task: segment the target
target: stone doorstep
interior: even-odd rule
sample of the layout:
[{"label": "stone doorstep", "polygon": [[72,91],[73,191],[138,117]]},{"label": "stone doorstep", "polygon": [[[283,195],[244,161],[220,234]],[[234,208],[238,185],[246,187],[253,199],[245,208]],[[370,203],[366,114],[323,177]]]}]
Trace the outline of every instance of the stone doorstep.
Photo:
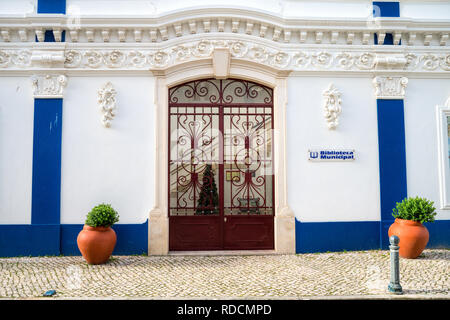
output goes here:
[{"label": "stone doorstep", "polygon": [[169,251],[168,255],[171,256],[244,256],[265,255],[283,255],[278,253],[274,250],[218,250],[210,251]]}]

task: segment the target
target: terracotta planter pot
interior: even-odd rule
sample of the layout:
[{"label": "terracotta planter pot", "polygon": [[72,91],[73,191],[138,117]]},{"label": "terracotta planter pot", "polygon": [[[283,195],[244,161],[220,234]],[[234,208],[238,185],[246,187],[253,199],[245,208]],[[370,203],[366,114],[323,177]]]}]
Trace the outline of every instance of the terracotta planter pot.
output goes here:
[{"label": "terracotta planter pot", "polygon": [[429,240],[429,233],[427,229],[424,225],[419,222],[408,220],[399,219],[395,219],[395,221],[390,227],[388,233],[389,237],[393,235],[398,236],[400,240],[399,244],[400,248],[399,251],[399,255],[403,258],[413,259],[418,257],[422,252],[425,248]]},{"label": "terracotta planter pot", "polygon": [[108,260],[112,253],[114,249],[116,242],[116,233],[112,228],[108,227],[91,227],[84,224],[83,230],[78,234],[77,241],[78,247],[82,255],[88,264],[100,264],[104,263]]}]

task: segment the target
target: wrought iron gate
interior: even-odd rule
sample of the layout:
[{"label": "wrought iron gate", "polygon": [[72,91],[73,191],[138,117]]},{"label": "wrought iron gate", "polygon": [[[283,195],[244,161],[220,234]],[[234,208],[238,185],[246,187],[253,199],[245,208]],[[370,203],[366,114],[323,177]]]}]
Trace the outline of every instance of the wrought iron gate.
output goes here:
[{"label": "wrought iron gate", "polygon": [[232,79],[221,80],[207,79],[186,83],[169,89],[169,191],[169,250],[264,249],[274,249],[273,222],[274,206],[273,137],[273,90],[259,84],[247,81]]}]

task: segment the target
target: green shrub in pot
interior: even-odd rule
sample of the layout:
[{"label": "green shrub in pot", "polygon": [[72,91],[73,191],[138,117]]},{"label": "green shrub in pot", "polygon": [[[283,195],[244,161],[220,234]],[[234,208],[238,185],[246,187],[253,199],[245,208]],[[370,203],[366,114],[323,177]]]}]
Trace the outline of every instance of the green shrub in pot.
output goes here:
[{"label": "green shrub in pot", "polygon": [[412,197],[406,198],[401,202],[396,204],[396,206],[393,210],[393,217],[395,218],[414,221],[422,223],[429,222],[434,222],[436,214],[436,210],[434,206],[434,202],[424,198],[422,198],[418,197]]},{"label": "green shrub in pot", "polygon": [[94,207],[87,215],[86,219],[85,224],[92,227],[110,227],[115,223],[119,221],[119,216],[116,210],[114,210],[110,204],[101,204]]}]

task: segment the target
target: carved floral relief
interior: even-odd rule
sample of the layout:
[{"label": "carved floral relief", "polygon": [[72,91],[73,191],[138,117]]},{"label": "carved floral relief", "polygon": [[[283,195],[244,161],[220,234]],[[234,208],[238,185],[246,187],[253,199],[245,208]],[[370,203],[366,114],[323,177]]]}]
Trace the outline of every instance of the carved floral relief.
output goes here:
[{"label": "carved floral relief", "polygon": [[102,115],[102,122],[105,127],[108,128],[111,126],[111,122],[114,118],[116,114],[116,108],[117,110],[116,101],[116,91],[113,87],[112,82],[108,82],[102,86],[98,91],[98,101]]}]

